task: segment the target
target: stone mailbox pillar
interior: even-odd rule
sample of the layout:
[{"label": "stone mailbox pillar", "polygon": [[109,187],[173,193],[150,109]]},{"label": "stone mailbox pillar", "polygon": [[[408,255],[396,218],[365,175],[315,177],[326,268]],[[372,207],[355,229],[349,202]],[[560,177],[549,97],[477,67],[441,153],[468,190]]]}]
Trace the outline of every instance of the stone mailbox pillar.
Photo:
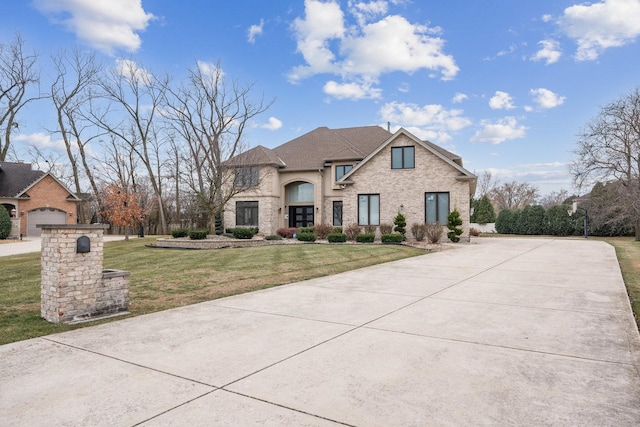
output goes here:
[{"label": "stone mailbox pillar", "polygon": [[86,320],[92,320],[98,317],[126,312],[128,308],[129,298],[129,272],[114,270],[103,271],[103,234],[108,225],[75,225],[38,225],[42,230],[41,279],[41,316],[46,320],[53,323],[68,323]]}]

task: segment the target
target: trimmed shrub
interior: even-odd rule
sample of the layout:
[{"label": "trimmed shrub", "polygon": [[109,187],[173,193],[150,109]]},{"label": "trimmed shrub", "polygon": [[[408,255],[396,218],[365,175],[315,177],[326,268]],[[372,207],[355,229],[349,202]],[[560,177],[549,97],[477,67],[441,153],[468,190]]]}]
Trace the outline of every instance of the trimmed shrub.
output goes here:
[{"label": "trimmed shrub", "polygon": [[565,205],[556,205],[547,209],[544,216],[545,228],[545,234],[564,236],[572,235],[574,232],[574,227],[571,216],[568,213],[569,206]]},{"label": "trimmed shrub", "polygon": [[380,226],[379,225],[381,235],[390,234],[393,232],[393,225],[388,223],[381,223]]},{"label": "trimmed shrub", "polygon": [[237,227],[233,229],[232,233],[234,238],[239,239],[252,239],[255,234],[255,228],[239,227]]},{"label": "trimmed shrub", "polygon": [[178,228],[171,231],[171,234],[173,238],[180,238],[189,236],[189,230],[185,228]]},{"label": "trimmed shrub", "polygon": [[367,234],[375,234],[376,232],[377,226],[373,225],[365,225],[364,228],[364,232]]},{"label": "trimmed shrub", "polygon": [[478,200],[473,200],[472,204],[474,211],[470,219],[471,222],[481,224],[494,223],[496,220],[496,216],[495,211],[491,202],[488,196],[484,195],[483,197]]},{"label": "trimmed shrub", "polygon": [[278,235],[270,235],[265,237],[265,240],[270,240],[268,241],[275,240],[283,240],[283,237]]},{"label": "trimmed shrub", "polygon": [[381,236],[381,242],[385,244],[400,244],[404,241],[404,237],[402,234],[396,233],[391,233],[389,234],[385,234]]},{"label": "trimmed shrub", "polygon": [[436,223],[426,224],[425,231],[426,237],[428,242],[432,244],[439,243],[444,233],[443,227],[437,222]]},{"label": "trimmed shrub", "polygon": [[316,234],[319,239],[327,239],[328,234],[329,234],[333,231],[333,227],[330,225],[325,223],[321,223],[323,224],[316,225],[314,229],[314,230]]},{"label": "trimmed shrub", "polygon": [[199,229],[201,230],[191,230],[189,233],[189,238],[193,240],[201,240],[206,238],[208,233],[208,230],[204,229]]},{"label": "trimmed shrub", "polygon": [[297,236],[297,240],[305,242],[315,242],[317,238],[317,237],[314,232],[305,231],[301,231]]},{"label": "trimmed shrub", "polygon": [[515,228],[514,219],[514,211],[507,209],[502,209],[497,217],[495,224],[496,232],[502,234],[511,234]]},{"label": "trimmed shrub", "polygon": [[343,243],[347,241],[347,235],[343,233],[331,233],[327,235],[327,239],[329,243]]},{"label": "trimmed shrub", "polygon": [[301,227],[300,229],[300,233],[313,233],[314,231],[314,226],[310,226],[312,227]]},{"label": "trimmed shrub", "polygon": [[358,235],[362,232],[361,227],[357,224],[351,224],[344,229],[344,233],[347,235],[347,239],[351,241],[354,241]]},{"label": "trimmed shrub", "polygon": [[6,208],[0,204],[0,239],[4,240],[10,235],[12,226],[10,215]]},{"label": "trimmed shrub", "polygon": [[331,233],[339,233],[339,234],[343,233],[343,227],[339,226],[335,226],[337,227],[333,227]]},{"label": "trimmed shrub", "polygon": [[447,237],[453,242],[456,243],[460,241],[460,235],[464,232],[460,227],[463,223],[460,217],[460,213],[455,208],[448,216],[448,220],[447,227],[450,231],[447,233]]},{"label": "trimmed shrub", "polygon": [[375,234],[373,233],[363,233],[356,236],[356,242],[361,243],[373,243],[375,240]]},{"label": "trimmed shrub", "polygon": [[426,236],[426,230],[427,226],[426,224],[414,223],[411,227],[411,232],[414,237],[416,241],[424,241],[424,240]]},{"label": "trimmed shrub", "polygon": [[300,233],[300,229],[293,227],[289,227],[291,228],[281,228],[276,231],[276,234],[279,235],[284,238],[292,238],[294,233],[296,234]]},{"label": "trimmed shrub", "polygon": [[396,217],[394,219],[394,231],[404,236],[405,236],[406,232],[406,218],[403,214],[399,213],[398,213]]}]

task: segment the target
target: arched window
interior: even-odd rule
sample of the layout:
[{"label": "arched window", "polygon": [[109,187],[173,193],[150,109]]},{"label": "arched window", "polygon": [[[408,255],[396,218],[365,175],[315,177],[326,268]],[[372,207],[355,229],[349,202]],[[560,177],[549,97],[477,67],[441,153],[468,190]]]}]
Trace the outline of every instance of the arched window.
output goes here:
[{"label": "arched window", "polygon": [[299,182],[291,184],[287,187],[287,196],[289,204],[296,203],[314,203],[314,185],[310,183]]}]

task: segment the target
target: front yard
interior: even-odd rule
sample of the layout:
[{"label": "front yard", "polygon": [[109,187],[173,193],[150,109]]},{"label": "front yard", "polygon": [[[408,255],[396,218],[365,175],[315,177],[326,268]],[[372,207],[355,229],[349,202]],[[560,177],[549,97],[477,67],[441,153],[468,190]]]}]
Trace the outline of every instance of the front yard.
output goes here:
[{"label": "front yard", "polygon": [[[130,271],[130,311],[132,316],[183,306],[236,294],[332,274],[413,256],[426,254],[425,250],[395,245],[278,245],[236,249],[206,250],[181,250],[151,249],[144,246],[155,242],[155,237],[105,243],[104,267]],[[95,322],[72,326],[52,324],[40,319],[40,253],[0,257],[0,269],[2,276],[0,283],[0,345],[8,343],[91,325]]]}]

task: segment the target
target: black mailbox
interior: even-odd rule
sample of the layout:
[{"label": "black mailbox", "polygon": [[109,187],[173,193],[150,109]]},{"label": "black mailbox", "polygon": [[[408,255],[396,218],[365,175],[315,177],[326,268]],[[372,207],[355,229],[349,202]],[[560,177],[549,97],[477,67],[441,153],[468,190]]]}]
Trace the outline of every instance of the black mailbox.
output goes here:
[{"label": "black mailbox", "polygon": [[90,252],[90,241],[89,237],[85,236],[82,236],[77,239],[77,243],[76,252],[79,253],[86,253]]}]

